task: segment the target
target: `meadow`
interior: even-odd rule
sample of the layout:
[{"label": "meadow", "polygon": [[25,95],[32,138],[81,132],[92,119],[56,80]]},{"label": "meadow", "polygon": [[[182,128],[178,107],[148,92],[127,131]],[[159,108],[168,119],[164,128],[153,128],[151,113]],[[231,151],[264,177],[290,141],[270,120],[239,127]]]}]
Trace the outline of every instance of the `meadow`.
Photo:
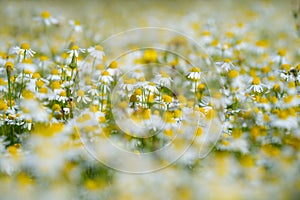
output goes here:
[{"label": "meadow", "polygon": [[80,1],[2,1],[0,18],[0,199],[299,199],[300,192],[300,1],[241,1],[235,0],[217,1]]}]

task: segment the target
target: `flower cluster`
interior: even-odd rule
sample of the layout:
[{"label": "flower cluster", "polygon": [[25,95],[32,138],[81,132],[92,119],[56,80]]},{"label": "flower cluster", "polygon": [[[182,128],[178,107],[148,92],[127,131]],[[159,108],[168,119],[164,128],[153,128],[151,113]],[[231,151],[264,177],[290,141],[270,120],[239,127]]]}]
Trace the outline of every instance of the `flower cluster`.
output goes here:
[{"label": "flower cluster", "polygon": [[[152,45],[164,48],[137,48],[133,45],[136,38],[127,37],[125,41],[115,40],[117,46],[110,49],[98,42],[110,34],[112,29],[109,19],[99,22],[97,17],[69,19],[61,13],[43,11],[35,12],[26,22],[32,29],[33,35],[15,33],[16,26],[5,22],[1,35],[8,43],[0,42],[0,198],[9,199],[45,197],[63,199],[177,199],[220,199],[252,199],[277,197],[281,199],[297,198],[300,190],[299,172],[300,168],[300,62],[299,40],[295,35],[295,30],[283,23],[268,31],[258,17],[273,19],[281,12],[279,2],[273,7],[266,1],[246,4],[251,7],[251,11],[238,3],[246,11],[238,21],[227,21],[222,18],[203,20],[197,11],[182,17],[175,28],[187,33],[206,51],[197,51],[185,37],[156,38]],[[150,171],[158,166],[168,167],[154,173],[137,176],[116,171],[134,172],[130,169]],[[119,45],[133,50],[118,57],[110,57],[114,51],[119,52]],[[3,12],[0,17],[17,20],[16,16]],[[168,17],[158,15],[162,21],[172,27]],[[151,155],[141,162],[137,163],[145,155]],[[129,20],[134,24],[139,17]],[[212,150],[211,154],[202,160],[208,153]],[[152,25],[153,21],[149,19],[148,24]]]}]

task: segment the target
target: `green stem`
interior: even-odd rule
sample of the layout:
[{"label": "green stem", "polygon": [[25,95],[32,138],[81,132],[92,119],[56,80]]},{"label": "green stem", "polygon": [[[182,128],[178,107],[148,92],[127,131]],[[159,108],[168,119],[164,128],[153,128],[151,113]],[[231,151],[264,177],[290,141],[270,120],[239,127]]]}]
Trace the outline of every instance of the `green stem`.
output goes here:
[{"label": "green stem", "polygon": [[20,97],[23,89],[24,75],[24,71],[23,69],[22,73],[21,86],[20,86],[19,99]]},{"label": "green stem", "polygon": [[12,99],[11,90],[11,86],[10,75],[10,71],[8,70],[6,70],[7,72],[8,87],[8,96],[10,109],[12,109],[12,102],[11,97]]}]

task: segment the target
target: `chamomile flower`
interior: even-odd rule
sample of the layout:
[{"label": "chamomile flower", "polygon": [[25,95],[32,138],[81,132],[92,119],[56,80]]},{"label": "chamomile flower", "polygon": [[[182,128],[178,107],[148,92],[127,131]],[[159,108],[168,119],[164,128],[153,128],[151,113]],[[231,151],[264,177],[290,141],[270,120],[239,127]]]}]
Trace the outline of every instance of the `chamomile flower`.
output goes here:
[{"label": "chamomile flower", "polygon": [[67,94],[65,90],[59,90],[59,91],[55,98],[57,101],[64,103],[66,103],[69,99],[67,96]]},{"label": "chamomile flower", "polygon": [[90,55],[95,58],[99,60],[102,60],[105,55],[104,50],[103,52],[103,47],[99,45],[95,45],[97,46],[89,47],[87,50],[87,51],[89,54]]},{"label": "chamomile flower", "polygon": [[114,81],[112,77],[111,76],[108,71],[103,71],[100,77],[99,76],[99,81],[102,83],[109,84]]},{"label": "chamomile flower", "polygon": [[133,78],[129,79],[126,79],[124,80],[122,85],[121,86],[122,89],[127,91],[128,92],[133,91],[134,87],[135,89],[136,80]]},{"label": "chamomile flower", "polygon": [[298,122],[296,117],[295,116],[291,116],[289,115],[289,111],[285,110],[282,110],[281,112],[280,110],[277,116],[272,116],[272,125],[279,128],[283,128],[289,130],[293,129],[297,129],[298,127]]},{"label": "chamomile flower", "polygon": [[17,65],[17,68],[21,71],[28,71],[32,72],[32,73],[37,71],[37,65],[34,63],[33,62],[31,59],[26,59],[24,60],[20,63]]},{"label": "chamomile flower", "polygon": [[267,87],[263,84],[262,84],[259,77],[254,77],[252,81],[252,84],[249,89],[254,92],[260,93],[264,91],[263,90]]},{"label": "chamomile flower", "polygon": [[93,86],[90,86],[87,92],[88,93],[93,96],[98,96],[99,95],[99,91],[96,85],[91,85]]},{"label": "chamomile flower", "polygon": [[99,88],[99,89],[101,93],[100,95],[107,94],[109,91],[110,93],[110,88],[108,84],[109,83],[101,82],[98,84]]},{"label": "chamomile flower", "polygon": [[151,82],[148,83],[148,84],[144,86],[144,88],[147,92],[148,91],[149,94],[159,94],[159,92],[155,83]]},{"label": "chamomile flower", "polygon": [[110,75],[114,77],[120,75],[121,73],[120,69],[118,69],[118,63],[116,61],[112,61],[114,62],[111,62],[107,70],[110,74]]},{"label": "chamomile flower", "polygon": [[39,22],[45,24],[46,26],[50,26],[53,25],[58,24],[58,20],[52,16],[51,16],[50,12],[46,11],[42,11],[44,12],[41,12],[39,17],[36,18]]},{"label": "chamomile flower", "polygon": [[187,78],[193,80],[191,81],[196,81],[200,80],[201,77],[201,73],[200,68],[194,67],[193,67],[190,71],[187,76]]},{"label": "chamomile flower", "polygon": [[79,54],[80,53],[84,53],[85,51],[85,49],[81,48],[80,49],[77,45],[73,45],[70,49],[68,52],[67,50],[67,52],[71,58],[75,57],[78,58]]},{"label": "chamomile flower", "polygon": [[279,65],[288,63],[287,57],[286,54],[286,50],[284,49],[280,49],[279,51],[278,49],[277,55],[273,57],[273,61],[274,63],[278,63]]},{"label": "chamomile flower", "polygon": [[162,73],[156,74],[156,75],[154,79],[155,79],[155,83],[156,82],[161,86],[165,87],[170,88],[172,80],[172,78],[164,71],[160,72]]},{"label": "chamomile flower", "polygon": [[91,99],[85,94],[84,90],[78,90],[77,93],[77,103],[81,102],[82,101],[84,102],[82,103],[86,103],[85,104],[91,101]]},{"label": "chamomile flower", "polygon": [[80,21],[76,20],[70,20],[69,23],[72,28],[75,32],[82,32],[82,27]]},{"label": "chamomile flower", "polygon": [[216,62],[217,67],[218,66],[217,70],[220,72],[227,72],[235,68],[230,59],[226,59],[222,62]]},{"label": "chamomile flower", "polygon": [[19,62],[20,62],[25,59],[28,58],[33,57],[36,52],[32,50],[29,43],[25,42],[23,43],[19,46],[17,46],[13,47],[10,51],[11,54],[15,54],[19,56]]}]

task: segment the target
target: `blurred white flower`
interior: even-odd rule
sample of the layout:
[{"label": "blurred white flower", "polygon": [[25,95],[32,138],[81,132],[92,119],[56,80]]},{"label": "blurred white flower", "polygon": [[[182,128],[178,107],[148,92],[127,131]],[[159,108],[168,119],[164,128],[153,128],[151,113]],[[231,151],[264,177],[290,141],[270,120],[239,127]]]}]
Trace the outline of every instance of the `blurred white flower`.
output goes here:
[{"label": "blurred white flower", "polygon": [[105,55],[104,50],[103,52],[103,47],[99,45],[97,45],[93,47],[89,47],[87,50],[89,54],[90,55],[95,58],[99,60],[102,60]]},{"label": "blurred white flower", "polygon": [[82,27],[80,21],[76,20],[70,20],[69,23],[72,28],[75,32],[82,32]]},{"label": "blurred white flower", "polygon": [[113,83],[113,78],[111,76],[108,71],[103,71],[100,77],[99,76],[99,80],[101,83],[110,84],[112,81]]},{"label": "blurred white flower", "polygon": [[188,74],[187,77],[188,78],[194,81],[196,81],[200,80],[201,74],[200,68],[194,67],[193,67]]},{"label": "blurred white flower", "polygon": [[79,102],[83,101],[85,104],[91,101],[91,99],[85,94],[84,90],[78,90],[77,93],[77,102]]},{"label": "blurred white flower", "polygon": [[47,26],[58,24],[58,20],[52,16],[51,16],[50,12],[46,11],[42,11],[44,12],[41,12],[39,17],[36,18],[36,20],[37,20],[42,23],[43,23]]},{"label": "blurred white flower", "polygon": [[83,53],[85,52],[85,49],[80,48],[76,45],[73,45],[69,51],[66,52],[70,54],[69,55],[72,59],[73,57],[73,56],[77,58],[78,57],[80,52]]}]

